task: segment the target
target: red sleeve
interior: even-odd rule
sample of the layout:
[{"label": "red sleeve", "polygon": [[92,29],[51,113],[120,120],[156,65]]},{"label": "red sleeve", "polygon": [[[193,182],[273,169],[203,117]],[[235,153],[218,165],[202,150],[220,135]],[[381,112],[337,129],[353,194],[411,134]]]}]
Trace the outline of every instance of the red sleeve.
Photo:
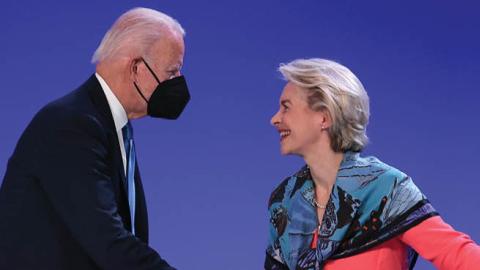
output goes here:
[{"label": "red sleeve", "polygon": [[465,270],[478,269],[480,266],[480,248],[468,235],[454,230],[451,226],[444,222],[440,216],[436,216],[427,219],[418,225],[408,230],[400,236],[400,240],[417,251],[419,255],[433,263],[438,269],[445,270]]}]

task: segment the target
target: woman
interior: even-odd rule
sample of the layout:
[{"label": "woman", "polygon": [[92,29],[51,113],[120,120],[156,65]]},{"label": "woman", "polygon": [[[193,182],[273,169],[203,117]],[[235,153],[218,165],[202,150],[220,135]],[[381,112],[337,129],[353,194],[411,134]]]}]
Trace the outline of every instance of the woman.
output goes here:
[{"label": "woman", "polygon": [[305,160],[306,165],[293,175],[282,182],[273,192],[269,201],[270,225],[270,239],[265,262],[265,269],[383,269],[394,270],[412,269],[418,253],[440,269],[480,269],[480,248],[466,235],[454,230],[440,218],[426,198],[407,175],[373,157],[360,157],[359,153],[367,144],[366,127],[369,116],[369,99],[361,83],[349,69],[332,61],[321,59],[302,59],[280,66],[280,71],[288,82],[280,98],[280,109],[270,120],[280,134],[281,153],[299,155]]}]

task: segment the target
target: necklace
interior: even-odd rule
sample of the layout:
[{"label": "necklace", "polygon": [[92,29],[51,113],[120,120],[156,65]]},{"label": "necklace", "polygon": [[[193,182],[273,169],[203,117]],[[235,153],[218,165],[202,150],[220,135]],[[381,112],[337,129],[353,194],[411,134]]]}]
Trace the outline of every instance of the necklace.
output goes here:
[{"label": "necklace", "polygon": [[315,206],[320,209],[326,209],[326,205],[319,204],[315,199],[313,199]]}]

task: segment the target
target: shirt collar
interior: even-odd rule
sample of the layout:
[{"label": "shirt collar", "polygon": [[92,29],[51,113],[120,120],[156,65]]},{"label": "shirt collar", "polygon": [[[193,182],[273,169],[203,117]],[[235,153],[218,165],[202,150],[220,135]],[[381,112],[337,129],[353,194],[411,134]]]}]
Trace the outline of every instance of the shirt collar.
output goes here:
[{"label": "shirt collar", "polygon": [[105,81],[98,73],[94,73],[99,82],[104,92],[112,114],[116,130],[118,132],[127,124],[128,120],[128,118],[125,110],[118,99]]}]

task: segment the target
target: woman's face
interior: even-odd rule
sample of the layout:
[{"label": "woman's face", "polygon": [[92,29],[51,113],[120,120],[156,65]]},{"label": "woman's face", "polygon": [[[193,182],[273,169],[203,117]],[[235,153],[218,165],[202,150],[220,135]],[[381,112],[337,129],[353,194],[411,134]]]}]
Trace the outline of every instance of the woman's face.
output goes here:
[{"label": "woman's face", "polygon": [[284,155],[293,154],[303,156],[307,153],[309,149],[314,149],[319,142],[322,131],[322,127],[325,123],[326,114],[321,111],[317,112],[310,109],[307,102],[307,95],[306,91],[289,82],[285,87],[280,98],[280,107],[277,113],[271,118],[271,124],[276,127],[280,134],[281,153]]}]

